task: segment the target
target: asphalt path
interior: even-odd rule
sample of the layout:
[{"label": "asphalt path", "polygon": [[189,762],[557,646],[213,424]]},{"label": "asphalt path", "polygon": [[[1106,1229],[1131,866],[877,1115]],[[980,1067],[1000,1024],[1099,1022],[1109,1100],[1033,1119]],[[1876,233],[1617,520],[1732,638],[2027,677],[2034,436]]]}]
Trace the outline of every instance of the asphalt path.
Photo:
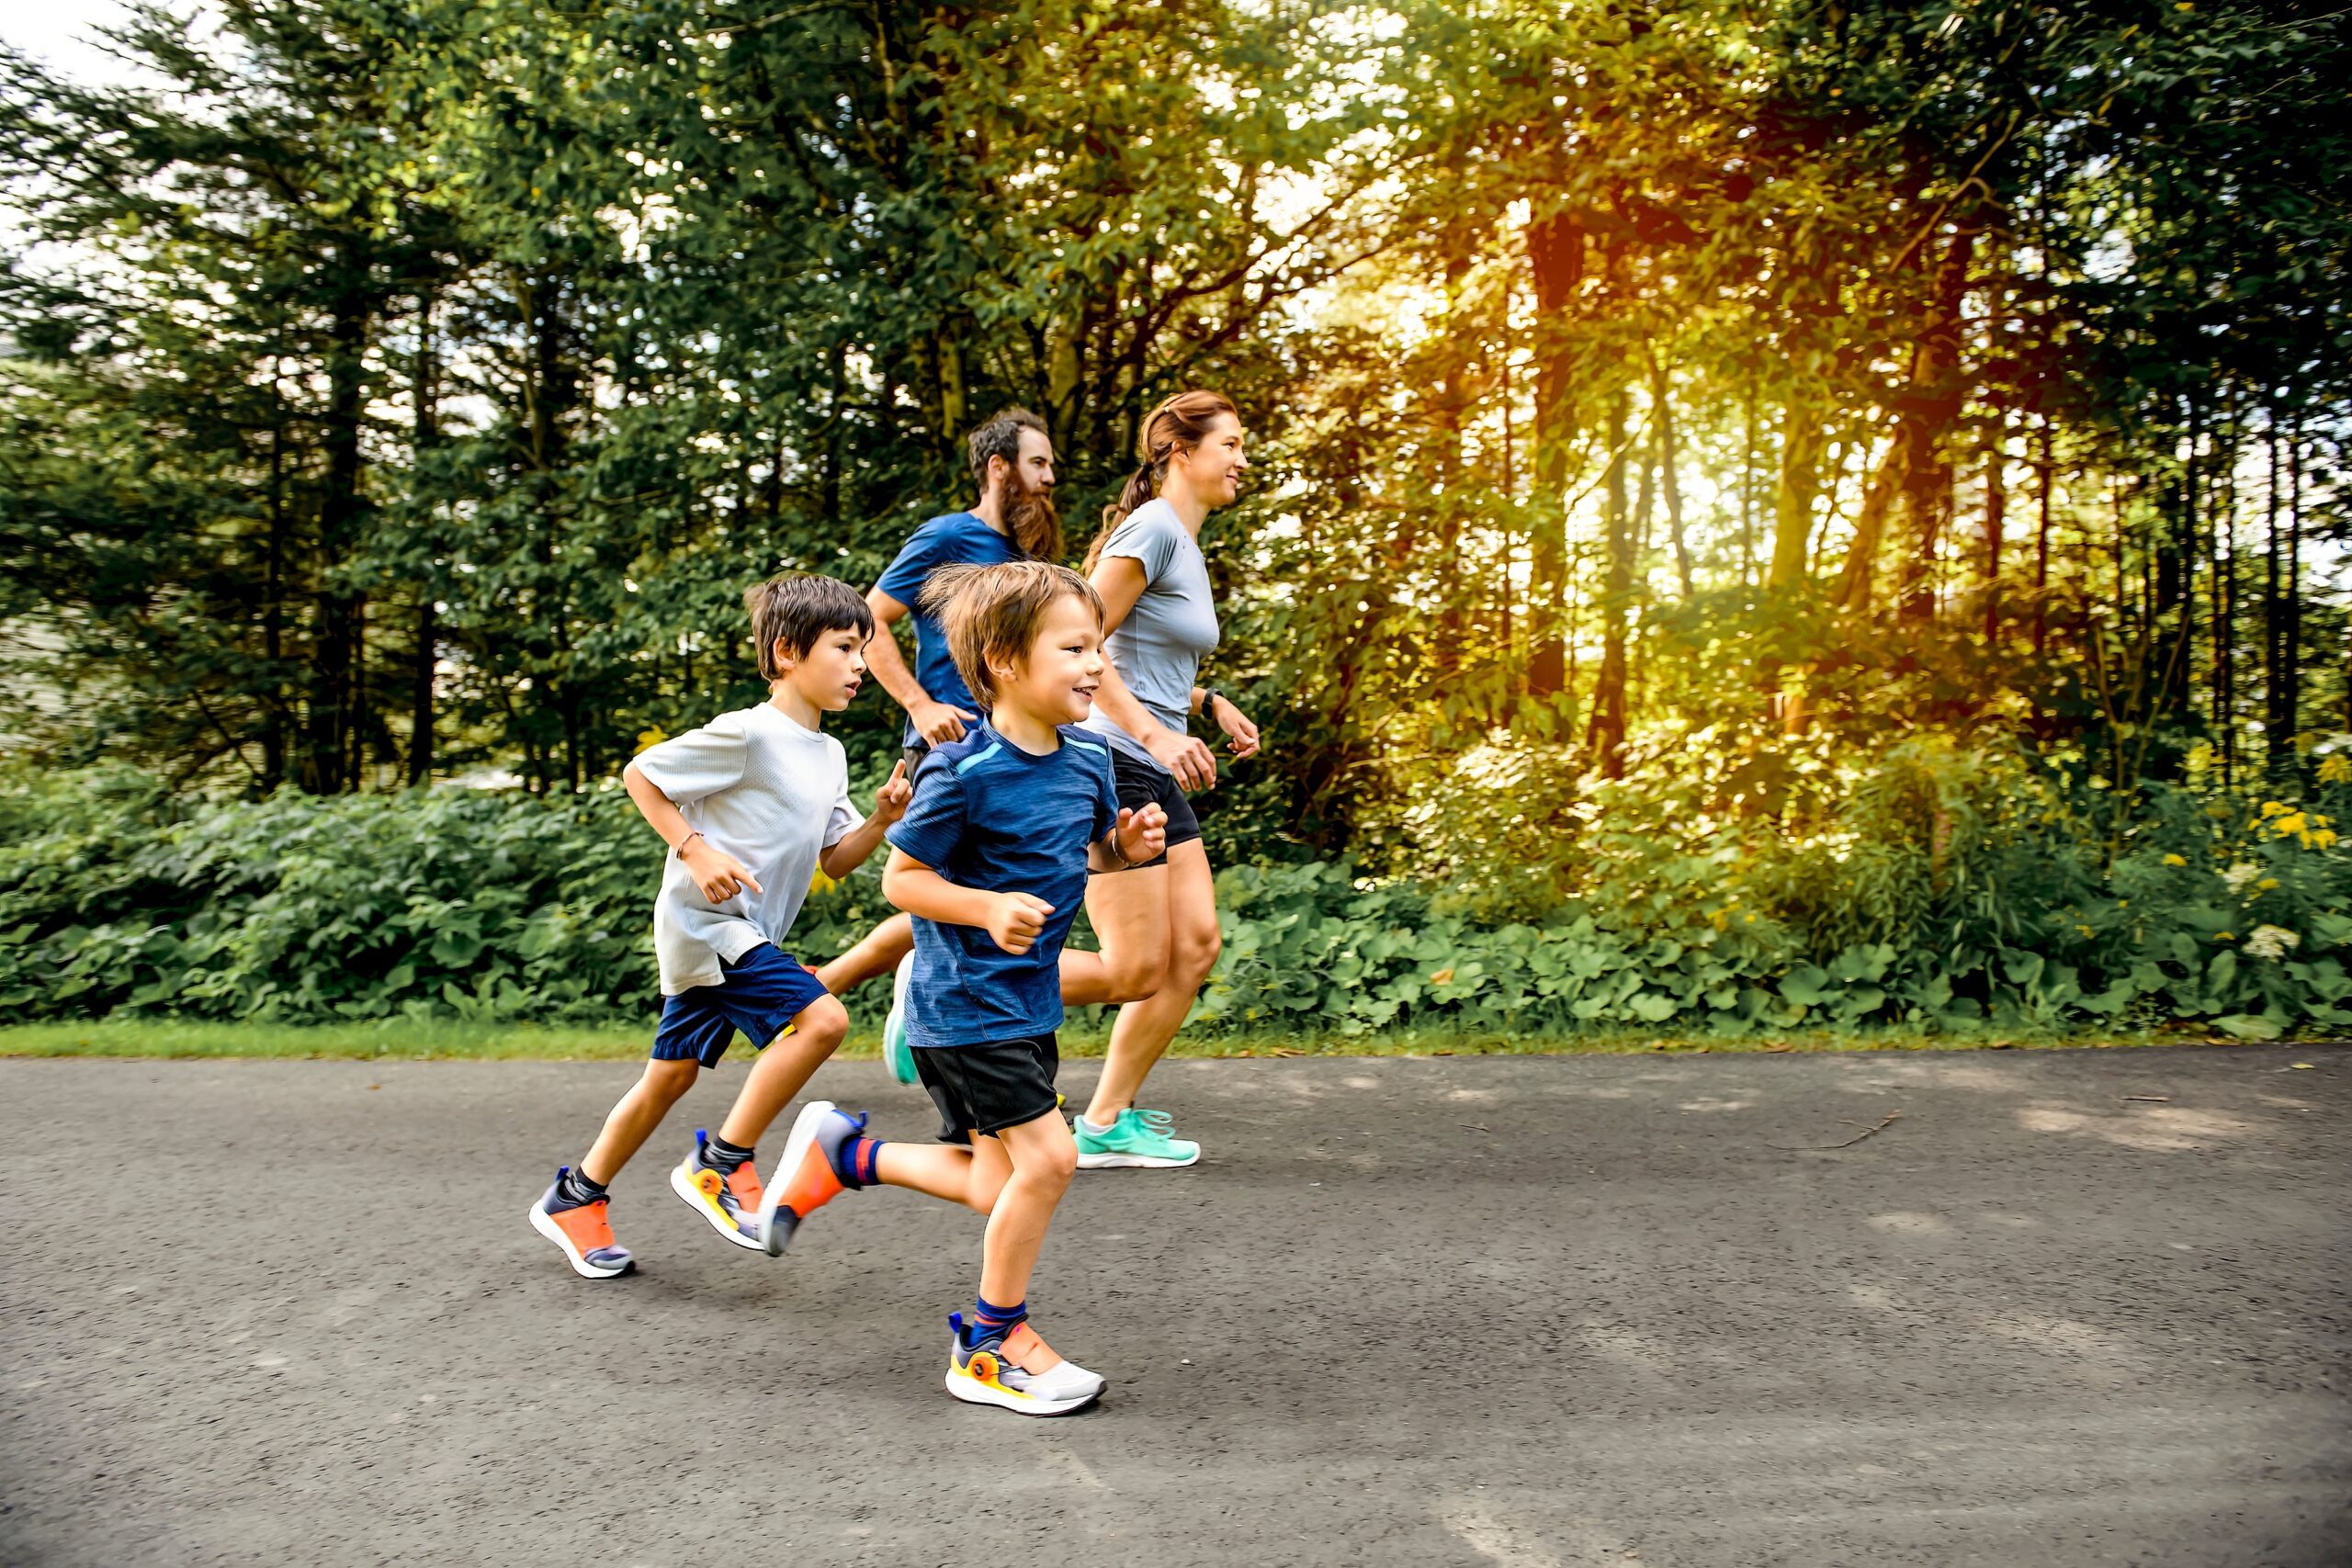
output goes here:
[{"label": "asphalt path", "polygon": [[[1051,1422],[955,1404],[941,1391],[948,1312],[976,1280],[978,1218],[900,1191],[847,1195],[812,1221],[783,1260],[727,1247],[666,1189],[664,1167],[733,1090],[740,1065],[701,1087],[616,1189],[615,1225],[642,1270],[610,1283],[578,1280],[523,1218],[556,1163],[577,1154],[634,1069],[619,1064],[0,1061],[0,1564],[1434,1564],[1660,1568],[1919,1564],[2329,1565],[2352,1562],[2351,1053],[2234,1048],[1939,1055],[1197,1061],[1164,1065],[1151,1089],[1211,1156],[1193,1171],[1080,1173],[1031,1295],[1048,1338],[1112,1382],[1095,1412]],[[869,1064],[840,1064],[814,1087],[906,1137],[930,1130],[926,1105]]]}]

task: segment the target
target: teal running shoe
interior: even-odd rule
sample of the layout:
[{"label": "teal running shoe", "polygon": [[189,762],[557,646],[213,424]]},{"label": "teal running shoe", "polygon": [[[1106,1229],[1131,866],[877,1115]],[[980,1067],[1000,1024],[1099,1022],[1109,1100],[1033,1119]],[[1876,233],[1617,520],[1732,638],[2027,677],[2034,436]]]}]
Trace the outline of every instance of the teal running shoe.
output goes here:
[{"label": "teal running shoe", "polygon": [[1129,1168],[1172,1168],[1193,1166],[1202,1157],[1199,1144],[1169,1135],[1172,1118],[1166,1111],[1132,1109],[1125,1110],[1107,1131],[1097,1131],[1082,1114],[1074,1121],[1079,1169]]},{"label": "teal running shoe", "polygon": [[886,1060],[896,1081],[908,1085],[915,1084],[918,1078],[912,1049],[907,1041],[905,1022],[906,1011],[905,999],[915,955],[910,951],[899,964],[893,976],[891,1006],[883,1027],[883,1044]]}]

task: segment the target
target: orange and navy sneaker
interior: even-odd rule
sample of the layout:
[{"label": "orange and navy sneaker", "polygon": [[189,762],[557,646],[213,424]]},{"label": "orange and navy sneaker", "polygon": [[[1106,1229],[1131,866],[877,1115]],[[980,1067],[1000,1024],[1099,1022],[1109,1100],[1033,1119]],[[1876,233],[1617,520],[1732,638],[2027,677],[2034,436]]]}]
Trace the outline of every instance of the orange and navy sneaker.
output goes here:
[{"label": "orange and navy sneaker", "polygon": [[858,1173],[850,1169],[851,1150],[867,1122],[864,1112],[853,1117],[828,1101],[809,1102],[797,1117],[753,1227],[759,1242],[772,1257],[783,1253],[802,1221],[842,1191],[871,1184],[873,1170]]},{"label": "orange and navy sneaker", "polygon": [[763,1197],[762,1184],[751,1161],[746,1160],[730,1172],[722,1170],[709,1161],[707,1131],[697,1128],[695,1146],[671,1173],[670,1183],[678,1195],[712,1224],[721,1236],[749,1250],[761,1247],[753,1216],[759,1212]]},{"label": "orange and navy sneaker", "polygon": [[560,1169],[556,1181],[528,1213],[534,1229],[562,1249],[574,1271],[590,1280],[610,1278],[631,1272],[636,1266],[629,1252],[616,1244],[609,1224],[607,1198],[580,1204],[567,1203],[560,1194],[568,1168]]},{"label": "orange and navy sneaker", "polygon": [[1023,1321],[997,1337],[967,1346],[960,1314],[951,1314],[951,1359],[945,1380],[946,1392],[962,1402],[997,1405],[1032,1417],[1067,1415],[1094,1403],[1107,1386],[1103,1378],[1060,1357]]}]

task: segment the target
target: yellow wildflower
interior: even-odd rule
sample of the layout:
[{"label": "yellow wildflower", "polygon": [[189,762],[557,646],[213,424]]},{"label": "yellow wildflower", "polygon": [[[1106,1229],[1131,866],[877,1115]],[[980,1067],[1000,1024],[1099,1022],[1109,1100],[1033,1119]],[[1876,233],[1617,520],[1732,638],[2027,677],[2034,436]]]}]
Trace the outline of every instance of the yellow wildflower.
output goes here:
[{"label": "yellow wildflower", "polygon": [[2256,892],[2264,892],[2275,889],[2280,885],[2276,878],[2265,878],[2256,884]]},{"label": "yellow wildflower", "polygon": [[2306,837],[2306,846],[2324,850],[2331,847],[2337,841],[2338,836],[2334,830],[2327,829],[2320,829]]},{"label": "yellow wildflower", "polygon": [[2168,866],[2178,867],[2186,867],[2187,862],[2183,857],[2177,853],[2168,853],[2163,857],[2163,863]]},{"label": "yellow wildflower", "polygon": [[2215,938],[2216,942],[2230,942],[2235,940],[2233,932],[2225,931],[2217,933]]},{"label": "yellow wildflower", "polygon": [[2297,811],[2278,818],[2271,825],[2274,830],[2280,837],[2300,835],[2308,831],[2310,826],[2303,813]]},{"label": "yellow wildflower", "polygon": [[2260,808],[2260,817],[2267,818],[2286,814],[2290,808],[2282,803],[2275,800],[2264,802]]},{"label": "yellow wildflower", "polygon": [[2318,776],[2322,782],[2333,784],[2352,780],[2352,754],[2340,751],[2332,753],[2320,763]]}]

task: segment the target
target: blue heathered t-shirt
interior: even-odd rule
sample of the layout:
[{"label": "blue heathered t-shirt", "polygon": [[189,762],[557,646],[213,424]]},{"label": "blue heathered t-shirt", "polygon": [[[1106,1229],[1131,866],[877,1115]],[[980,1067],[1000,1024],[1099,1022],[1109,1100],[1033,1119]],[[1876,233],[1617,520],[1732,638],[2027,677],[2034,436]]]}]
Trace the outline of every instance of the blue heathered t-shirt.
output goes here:
[{"label": "blue heathered t-shirt", "polygon": [[[935,516],[917,528],[876,583],[876,588],[909,607],[918,643],[913,672],[924,691],[934,700],[978,713],[978,707],[954,662],[940,623],[919,607],[922,590],[934,569],[950,564],[995,565],[1024,558],[1012,541],[969,511]],[[912,745],[922,739],[910,717],[903,729],[903,743]]]},{"label": "blue heathered t-shirt", "polygon": [[985,929],[914,919],[914,964],[908,987],[906,1028],[910,1043],[925,1049],[990,1044],[1046,1034],[1063,1021],[1057,957],[1086,890],[1088,846],[1115,827],[1118,807],[1108,752],[1098,737],[1074,726],[1060,727],[1058,750],[1043,757],[1023,751],[982,720],[958,740],[933,748],[916,770],[913,798],[907,812],[887,833],[888,842],[961,887],[1030,894],[1054,907],[1037,941],[1024,955],[1006,953]]}]

